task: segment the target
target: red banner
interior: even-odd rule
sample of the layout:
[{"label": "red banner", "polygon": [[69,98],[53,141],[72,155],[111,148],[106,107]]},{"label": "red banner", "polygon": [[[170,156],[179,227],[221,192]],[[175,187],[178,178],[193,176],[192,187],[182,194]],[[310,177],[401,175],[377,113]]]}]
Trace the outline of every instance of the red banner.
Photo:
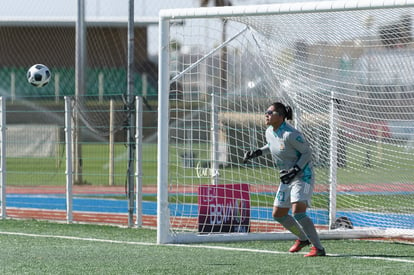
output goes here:
[{"label": "red banner", "polygon": [[249,232],[250,218],[250,202],[249,185],[247,184],[242,183],[238,184],[214,185],[200,185],[198,192],[198,206],[199,214],[198,218],[199,224],[199,232],[203,233],[220,232],[224,233],[237,232]]}]

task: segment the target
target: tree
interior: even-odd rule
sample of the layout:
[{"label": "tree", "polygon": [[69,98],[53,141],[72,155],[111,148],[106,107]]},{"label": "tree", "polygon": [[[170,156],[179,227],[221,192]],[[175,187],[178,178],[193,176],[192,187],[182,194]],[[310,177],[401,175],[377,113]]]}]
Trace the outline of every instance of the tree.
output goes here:
[{"label": "tree", "polygon": [[391,48],[398,48],[405,47],[408,43],[412,41],[411,31],[412,29],[412,20],[411,15],[407,14],[402,16],[399,21],[395,23],[383,26],[379,29],[379,34],[381,41],[386,47]]}]

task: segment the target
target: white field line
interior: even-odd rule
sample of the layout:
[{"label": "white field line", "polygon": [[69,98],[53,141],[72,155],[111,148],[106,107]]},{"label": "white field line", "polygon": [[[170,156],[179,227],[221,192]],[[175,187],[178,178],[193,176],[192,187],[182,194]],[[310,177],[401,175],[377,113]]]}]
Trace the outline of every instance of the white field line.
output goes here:
[{"label": "white field line", "polygon": [[[76,237],[70,236],[48,235],[26,233],[16,232],[0,232],[1,235],[13,235],[30,237],[39,238],[52,238],[84,241],[99,242],[121,244],[135,245],[148,246],[160,246],[155,243],[142,242],[122,241],[104,239],[88,238]],[[229,247],[219,246],[195,245],[179,244],[165,244],[161,246],[165,246],[188,247],[195,248],[203,248],[230,251],[238,251],[258,253],[273,254],[292,254],[289,252],[273,251],[265,250],[242,248]],[[352,256],[337,254],[327,254],[327,256],[334,257],[346,257],[358,259],[379,260],[394,262],[414,263],[414,260],[401,259],[397,258],[382,257],[364,256]],[[306,254],[304,253],[297,253],[300,254]]]}]

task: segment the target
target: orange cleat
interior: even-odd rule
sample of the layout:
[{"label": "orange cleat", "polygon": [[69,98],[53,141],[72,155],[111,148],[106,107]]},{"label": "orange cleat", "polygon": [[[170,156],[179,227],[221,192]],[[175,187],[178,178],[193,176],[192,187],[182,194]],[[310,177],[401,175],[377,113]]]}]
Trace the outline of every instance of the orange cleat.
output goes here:
[{"label": "orange cleat", "polygon": [[326,254],[325,249],[319,249],[315,247],[312,247],[309,253],[303,256],[306,257],[311,257],[322,256],[326,256]]},{"label": "orange cleat", "polygon": [[309,240],[302,241],[300,240],[296,240],[294,245],[289,249],[289,252],[294,253],[294,252],[298,252],[303,248],[311,244]]}]

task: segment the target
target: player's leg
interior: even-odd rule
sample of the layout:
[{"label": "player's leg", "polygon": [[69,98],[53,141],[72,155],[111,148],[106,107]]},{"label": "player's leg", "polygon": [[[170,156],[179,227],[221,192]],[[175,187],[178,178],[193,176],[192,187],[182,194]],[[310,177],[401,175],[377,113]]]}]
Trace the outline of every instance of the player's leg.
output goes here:
[{"label": "player's leg", "polygon": [[284,208],[274,207],[273,210],[273,215],[274,219],[278,222],[285,228],[302,240],[307,240],[306,236],[295,219],[288,213],[289,209],[290,208]]},{"label": "player's leg", "polygon": [[306,213],[307,206],[305,202],[297,202],[292,204],[292,211],[294,215],[294,219],[300,224],[302,228],[309,240],[317,251],[315,249],[311,250],[311,255],[308,254],[307,256],[324,256],[325,254],[324,248],[321,243],[320,239],[313,222]]},{"label": "player's leg", "polygon": [[289,210],[291,206],[290,201],[290,186],[283,184],[281,184],[278,191],[274,201],[274,205],[272,214],[274,219],[278,222],[285,228],[298,237],[298,239],[293,246],[288,250],[291,252],[298,252],[304,247],[310,244],[306,235],[301,228],[301,227],[293,217],[289,214]]},{"label": "player's leg", "polygon": [[325,251],[320,241],[320,239],[313,222],[307,214],[306,212],[307,208],[310,204],[312,193],[312,185],[304,182],[296,182],[292,187],[291,193],[292,207],[292,212],[295,219],[300,225],[311,243],[313,244],[313,248],[312,248],[310,253],[304,256],[325,256]]}]

